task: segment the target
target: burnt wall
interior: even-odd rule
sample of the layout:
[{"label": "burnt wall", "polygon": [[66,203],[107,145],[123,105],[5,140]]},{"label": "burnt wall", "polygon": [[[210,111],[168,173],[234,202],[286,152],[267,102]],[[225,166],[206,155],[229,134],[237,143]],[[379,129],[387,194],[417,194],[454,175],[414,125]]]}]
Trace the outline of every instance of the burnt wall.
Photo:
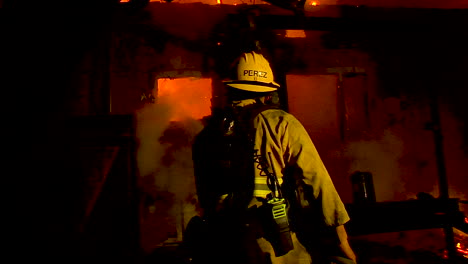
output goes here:
[{"label": "burnt wall", "polygon": [[2,49],[2,64],[4,71],[1,78],[4,89],[4,101],[3,106],[5,135],[4,154],[8,157],[1,175],[8,175],[4,186],[8,186],[6,193],[8,208],[5,212],[7,220],[9,251],[12,255],[27,254],[34,255],[39,259],[52,259],[75,254],[77,249],[76,238],[77,206],[81,192],[82,181],[80,172],[76,162],[80,158],[73,148],[73,141],[65,125],[68,115],[69,102],[74,90],[73,77],[85,54],[90,52],[98,45],[108,22],[109,10],[98,8],[66,12],[57,10],[53,3],[27,6],[30,1],[19,3],[15,0],[13,9],[3,8],[1,12],[5,27]]}]

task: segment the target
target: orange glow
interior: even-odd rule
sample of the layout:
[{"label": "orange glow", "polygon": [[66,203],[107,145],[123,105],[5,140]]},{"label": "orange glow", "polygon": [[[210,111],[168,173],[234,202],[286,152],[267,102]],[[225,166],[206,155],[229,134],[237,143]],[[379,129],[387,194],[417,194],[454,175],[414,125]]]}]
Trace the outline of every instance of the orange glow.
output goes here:
[{"label": "orange glow", "polygon": [[217,4],[221,4],[221,0],[217,0]]},{"label": "orange glow", "polygon": [[319,5],[318,4],[318,2],[314,1],[310,3],[310,5],[315,6]]},{"label": "orange glow", "polygon": [[456,247],[458,252],[462,253],[465,257],[468,257],[468,248],[463,247],[461,244],[462,243],[457,243]]},{"label": "orange glow", "polygon": [[160,78],[158,81],[157,98],[157,102],[167,104],[171,107],[171,116],[170,121],[179,121],[187,118],[200,119],[211,114],[211,91],[212,87],[211,83],[211,79],[205,78],[178,78],[174,79],[164,78]]},{"label": "orange glow", "polygon": [[454,229],[454,233],[456,241],[456,250],[458,254],[467,259],[468,259],[468,235],[461,231],[455,228]]},{"label": "orange glow", "polygon": [[461,248],[457,248],[457,251],[462,254],[465,258],[468,258],[468,250],[465,250]]},{"label": "orange glow", "polygon": [[303,30],[286,30],[286,34],[285,37],[290,38],[305,38],[306,36],[305,31]]},{"label": "orange glow", "polygon": [[465,223],[467,223],[468,225],[468,217],[465,217],[464,219]]},{"label": "orange glow", "polygon": [[127,3],[131,0],[120,0],[120,3]]}]

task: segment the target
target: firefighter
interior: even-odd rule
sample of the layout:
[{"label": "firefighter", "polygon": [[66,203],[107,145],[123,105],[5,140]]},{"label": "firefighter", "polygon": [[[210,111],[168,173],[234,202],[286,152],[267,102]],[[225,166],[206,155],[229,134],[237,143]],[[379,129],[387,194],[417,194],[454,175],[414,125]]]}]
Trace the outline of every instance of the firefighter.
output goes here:
[{"label": "firefighter", "polygon": [[198,240],[189,235],[186,240],[191,240],[193,252],[193,262],[198,263],[216,262],[237,264],[264,263],[284,264],[297,263],[355,263],[356,257],[348,241],[347,233],[344,225],[350,218],[312,141],[304,127],[296,118],[279,107],[277,97],[277,91],[280,86],[275,80],[270,63],[260,52],[245,52],[235,61],[232,76],[224,82],[227,92],[228,107],[219,112],[215,111],[202,132],[196,137],[193,147],[193,159],[198,198],[203,212],[201,217],[190,222],[198,223]]}]

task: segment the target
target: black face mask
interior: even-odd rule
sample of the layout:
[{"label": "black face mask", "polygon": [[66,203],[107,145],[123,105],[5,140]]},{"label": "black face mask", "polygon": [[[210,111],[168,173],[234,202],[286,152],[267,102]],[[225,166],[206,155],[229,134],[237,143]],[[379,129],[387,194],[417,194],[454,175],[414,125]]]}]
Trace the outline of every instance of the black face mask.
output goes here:
[{"label": "black face mask", "polygon": [[244,130],[249,124],[249,118],[252,107],[253,108],[258,104],[249,105],[244,107],[238,107],[230,105],[224,108],[223,112],[223,116],[221,121],[221,125],[224,136],[230,136],[234,134],[239,133],[239,130]]},{"label": "black face mask", "polygon": [[221,125],[224,136],[229,136],[233,134],[234,132],[235,124],[236,126],[238,122],[236,119],[236,112],[234,108],[230,106],[229,106],[224,109],[224,114],[221,123]]}]

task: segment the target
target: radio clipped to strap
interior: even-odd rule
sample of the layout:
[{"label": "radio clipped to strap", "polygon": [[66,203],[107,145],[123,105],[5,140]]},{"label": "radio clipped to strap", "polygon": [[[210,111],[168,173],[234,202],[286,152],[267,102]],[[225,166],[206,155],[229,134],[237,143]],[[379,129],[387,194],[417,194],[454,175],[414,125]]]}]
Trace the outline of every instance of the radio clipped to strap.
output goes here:
[{"label": "radio clipped to strap", "polygon": [[[268,234],[269,240],[274,250],[276,258],[277,257],[284,255],[294,248],[291,237],[288,216],[286,199],[282,195],[280,186],[275,172],[273,167],[273,172],[269,171],[268,167],[263,168],[267,171],[267,183],[271,190],[271,193],[264,204],[267,210],[269,217],[272,221],[271,229],[269,230],[270,234]],[[269,152],[270,164],[272,164],[271,159],[271,154]]]}]

